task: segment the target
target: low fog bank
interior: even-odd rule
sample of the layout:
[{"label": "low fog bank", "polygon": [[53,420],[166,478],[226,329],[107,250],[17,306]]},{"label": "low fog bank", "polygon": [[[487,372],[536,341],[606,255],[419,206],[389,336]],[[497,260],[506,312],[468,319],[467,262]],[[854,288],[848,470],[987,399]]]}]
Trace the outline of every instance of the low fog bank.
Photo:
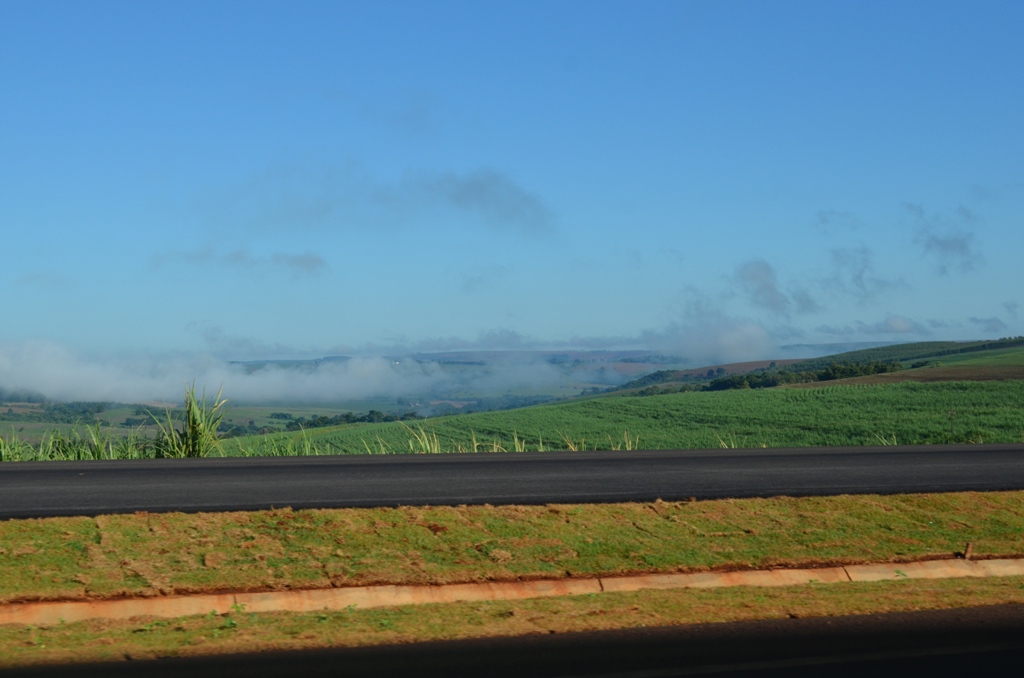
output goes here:
[{"label": "low fog bank", "polygon": [[[181,403],[184,389],[192,383],[211,396],[223,388],[223,396],[233,403],[336,403],[374,398],[421,397],[492,397],[511,393],[535,395],[552,394],[582,385],[616,386],[639,376],[635,370],[622,370],[609,350],[607,361],[600,356],[614,344],[631,352],[678,356],[675,366],[698,367],[748,360],[809,357],[851,348],[849,344],[779,346],[764,328],[753,323],[712,322],[701,325],[671,325],[658,332],[644,332],[635,337],[575,339],[559,347],[568,359],[552,359],[552,353],[520,341],[517,347],[465,346],[472,358],[448,352],[390,357],[363,355],[313,361],[277,361],[229,362],[210,353],[81,353],[57,343],[42,340],[0,344],[0,400],[12,401],[29,394],[55,401],[160,402]],[[660,368],[654,363],[648,372]]]},{"label": "low fog bank", "polygon": [[52,342],[35,341],[18,344],[0,344],[0,396],[13,401],[16,395],[35,394],[54,401],[181,402],[185,387],[193,383],[210,396],[223,388],[223,396],[234,403],[311,402],[341,402],[368,398],[451,393],[498,394],[511,391],[543,393],[566,383],[566,374],[540,359],[525,361],[508,358],[469,370],[450,370],[435,362],[377,357],[354,357],[344,360],[283,364],[230,363],[208,354],[174,354],[84,355]]}]

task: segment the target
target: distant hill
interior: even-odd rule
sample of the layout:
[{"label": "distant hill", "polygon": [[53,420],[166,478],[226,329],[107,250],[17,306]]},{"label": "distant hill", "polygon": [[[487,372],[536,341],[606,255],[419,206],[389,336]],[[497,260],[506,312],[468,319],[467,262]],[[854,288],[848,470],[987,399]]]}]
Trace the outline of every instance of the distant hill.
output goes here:
[{"label": "distant hill", "polygon": [[615,389],[617,391],[622,391],[670,383],[684,383],[707,382],[717,378],[772,368],[786,366],[799,362],[797,359],[771,361],[769,360],[740,362],[681,370],[660,370],[628,382]]},{"label": "distant hill", "polygon": [[[667,385],[702,389],[735,388],[736,379],[728,378],[747,374],[759,376],[757,382],[767,386],[776,385],[776,381],[785,382],[784,373],[808,373],[835,372],[835,365],[870,366],[870,371],[883,371],[905,367],[920,367],[930,359],[948,356],[999,350],[1024,346],[1024,337],[1012,337],[996,340],[917,342],[876,346],[837,353],[809,359],[767,360],[715,365],[683,370],[659,370],[630,381],[622,385],[590,393],[626,393],[641,390],[641,394],[656,392],[658,386]],[[835,380],[835,375],[807,376],[809,382],[816,383],[820,380]],[[882,382],[900,379],[891,374],[875,376]],[[994,372],[977,371],[977,379]],[[943,380],[937,372],[928,380]],[[776,379],[769,379],[767,373],[778,375]],[[947,379],[954,373],[943,372]],[[902,379],[915,379],[910,375]],[[890,363],[901,363],[890,367]]]},{"label": "distant hill", "polygon": [[919,342],[891,345],[846,352],[795,362],[788,368],[797,371],[802,371],[824,369],[832,363],[842,363],[863,364],[873,362],[904,362],[917,361],[957,354],[1024,346],[1024,336],[990,340],[958,342],[954,341]]}]

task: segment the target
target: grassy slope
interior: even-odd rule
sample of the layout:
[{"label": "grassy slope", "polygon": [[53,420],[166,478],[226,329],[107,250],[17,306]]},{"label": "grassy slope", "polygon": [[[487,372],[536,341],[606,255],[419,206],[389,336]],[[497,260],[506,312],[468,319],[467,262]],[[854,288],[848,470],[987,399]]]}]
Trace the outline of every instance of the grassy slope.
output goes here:
[{"label": "grassy slope", "polygon": [[934,359],[943,365],[970,366],[1024,366],[1024,347],[1014,347],[971,353],[967,353],[944,356]]},{"label": "grassy slope", "polygon": [[[929,366],[944,365],[944,372],[931,374],[927,378],[915,370],[896,375],[882,375],[881,379],[859,378],[855,380],[843,380],[839,383],[890,383],[894,381],[952,381],[957,380],[1024,379],[1024,345],[1001,348],[989,348],[994,342],[983,341],[979,342],[918,342],[865,349],[804,360],[776,360],[776,365],[799,371],[810,371],[822,369],[832,363],[899,362],[908,368],[916,362],[927,362]],[[611,395],[631,393],[650,385],[656,385],[662,388],[678,388],[687,384],[679,378],[684,374],[701,375],[707,371],[708,367],[685,371],[659,371],[637,379],[612,392]],[[741,363],[723,366],[726,375],[750,372],[767,366],[769,361],[758,363]],[[982,367],[991,369],[971,372],[948,370],[945,365]],[[941,354],[965,349],[969,352]],[[1007,369],[1005,373],[998,372],[995,368]],[[1017,340],[1011,340],[1000,343],[1013,343]]]},{"label": "grassy slope", "polygon": [[[577,448],[625,448],[624,431],[644,449],[836,445],[870,445],[895,441],[901,444],[931,444],[953,442],[1021,442],[1024,438],[1024,381],[901,383],[857,387],[826,385],[811,389],[773,389],[683,393],[656,396],[606,398],[422,421],[422,431],[436,436],[443,451],[472,450],[474,435],[481,450],[492,449],[495,440],[505,451],[514,449],[513,434],[527,441],[529,449],[536,449],[541,441],[546,449],[567,449],[566,438]],[[365,453],[367,447],[409,452],[410,430],[399,423],[336,429],[317,429],[306,433],[311,440],[341,453]],[[241,439],[227,445],[253,445],[256,441]],[[949,411],[957,412],[951,423]]]},{"label": "grassy slope", "polygon": [[[1017,338],[993,341],[987,340],[968,342],[918,342],[877,347],[815,358],[796,363],[792,367],[797,370],[810,370],[823,368],[834,362],[851,362],[856,363],[897,361],[907,363],[924,359],[940,360],[944,362],[952,357],[970,354],[978,355],[1015,346],[1019,346],[1024,342],[1024,338]],[[971,353],[958,353],[964,351]]]},{"label": "grassy slope", "polygon": [[906,369],[901,371],[832,381],[789,385],[784,388],[817,388],[829,385],[871,385],[909,382],[990,381],[1024,380],[1024,347],[1009,348],[950,355],[928,361],[928,366],[912,369]]},{"label": "grassy slope", "polygon": [[[684,385],[686,381],[682,376],[701,377],[709,370],[723,369],[723,375],[741,374],[767,367],[772,364],[798,371],[812,371],[824,368],[833,363],[902,362],[906,368],[915,361],[931,357],[931,363],[941,360],[945,362],[953,361],[960,362],[961,356],[969,360],[974,356],[978,357],[978,364],[993,364],[985,356],[1005,351],[1007,346],[1016,345],[1011,350],[1023,348],[1024,338],[959,342],[947,341],[895,344],[851,351],[808,359],[765,361],[706,366],[688,370],[661,370],[640,377],[618,388],[612,393],[631,392],[650,385],[677,387]],[[957,351],[969,351],[963,355]],[[1015,361],[1011,364],[1022,364]]]}]

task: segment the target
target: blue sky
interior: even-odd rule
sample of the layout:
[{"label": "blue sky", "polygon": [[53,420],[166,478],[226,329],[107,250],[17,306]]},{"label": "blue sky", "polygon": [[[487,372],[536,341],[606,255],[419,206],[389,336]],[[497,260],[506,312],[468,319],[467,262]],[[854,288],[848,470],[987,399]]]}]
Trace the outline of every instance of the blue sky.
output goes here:
[{"label": "blue sky", "polygon": [[1024,244],[1024,40],[1024,5],[1018,2],[46,2],[0,3],[0,291],[0,340],[7,357],[41,345],[76,356],[201,355],[232,359],[460,348],[655,348],[706,361],[772,356],[778,346],[797,343],[982,338],[1024,334],[1024,288],[1019,270]]}]

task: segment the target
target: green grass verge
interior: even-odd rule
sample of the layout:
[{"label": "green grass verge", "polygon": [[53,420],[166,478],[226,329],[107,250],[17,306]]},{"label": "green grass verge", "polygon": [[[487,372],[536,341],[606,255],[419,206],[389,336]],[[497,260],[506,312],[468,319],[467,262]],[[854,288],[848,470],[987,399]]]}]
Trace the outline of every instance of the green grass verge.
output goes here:
[{"label": "green grass verge", "polygon": [[976,555],[1024,555],[1024,491],[1010,492],[758,499],[589,505],[422,507],[182,514],[144,514],[0,521],[0,602],[113,597],[232,590],[263,590],[382,584],[428,584],[744,568],[910,560],[950,556],[971,541]]},{"label": "green grass verge", "polygon": [[649,591],[514,601],[441,604],[300,614],[276,613],[251,614],[241,610],[224,616],[208,615],[169,620],[91,621],[47,627],[0,625],[0,666],[151,658],[402,643],[471,638],[794,617],[819,617],[886,612],[896,612],[1024,602],[1024,576],[980,579],[914,580],[772,588],[750,587]]}]

